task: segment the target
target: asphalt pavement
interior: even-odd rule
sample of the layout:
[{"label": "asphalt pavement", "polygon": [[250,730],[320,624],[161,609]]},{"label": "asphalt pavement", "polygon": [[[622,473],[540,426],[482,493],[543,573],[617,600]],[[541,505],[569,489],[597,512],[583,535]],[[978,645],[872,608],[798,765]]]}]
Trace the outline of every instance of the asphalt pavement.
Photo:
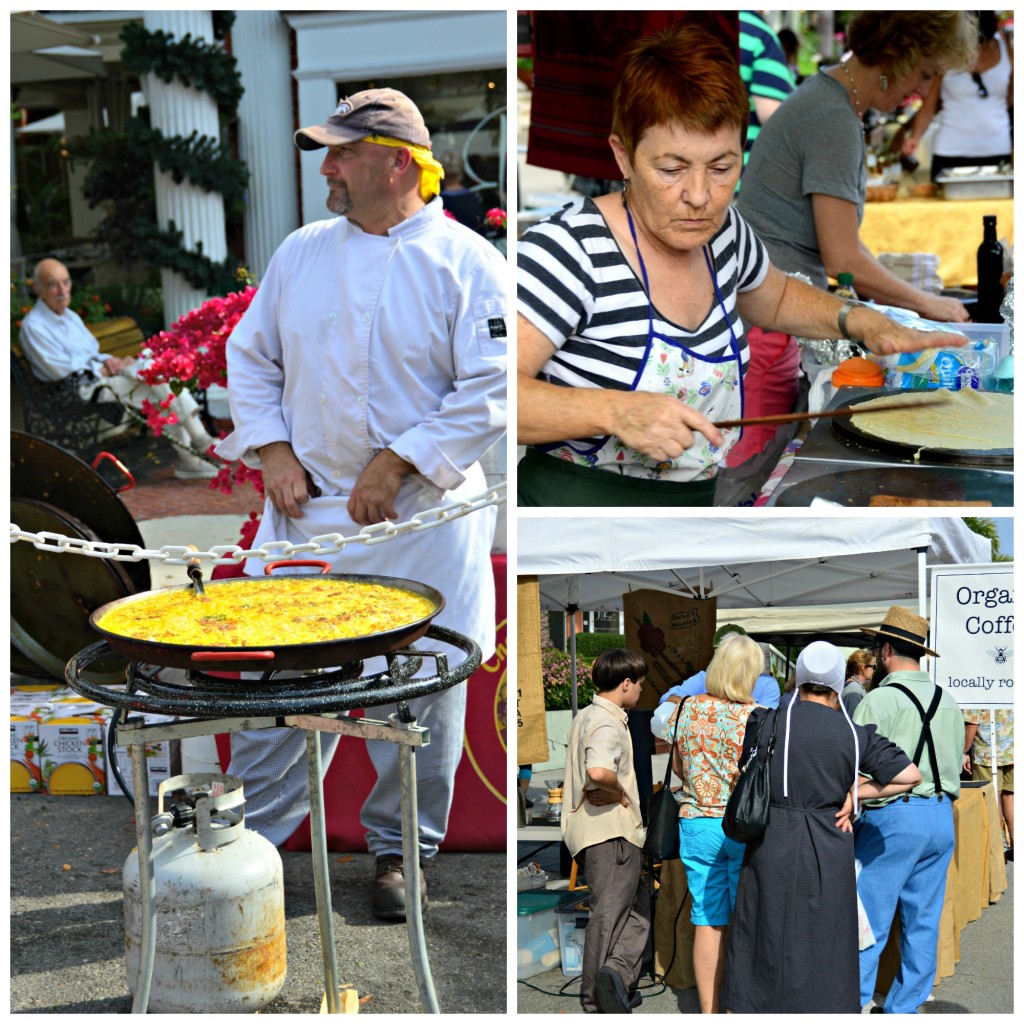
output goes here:
[{"label": "asphalt pavement", "polygon": [[[135,842],[133,806],[123,797],[55,797],[34,795],[10,796],[11,861],[10,938],[10,1012],[15,1013],[60,1014],[130,1013],[131,1001],[125,969],[121,869]],[[502,853],[442,853],[427,872],[430,905],[424,919],[427,949],[438,1002],[443,1013],[505,1013],[507,1001],[507,857]],[[358,992],[360,1013],[421,1013],[405,922],[379,922],[369,911],[373,862],[369,854],[329,853],[334,926],[340,981]],[[283,989],[263,1013],[319,1013],[324,987],[310,853],[283,853],[287,947],[287,978]]]}]

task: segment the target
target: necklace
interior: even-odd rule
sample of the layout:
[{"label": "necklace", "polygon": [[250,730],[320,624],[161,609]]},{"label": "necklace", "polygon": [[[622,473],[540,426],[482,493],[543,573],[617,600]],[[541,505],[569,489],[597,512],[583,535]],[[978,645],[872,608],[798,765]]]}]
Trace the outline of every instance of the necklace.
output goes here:
[{"label": "necklace", "polygon": [[847,78],[850,84],[852,92],[852,99],[857,113],[858,119],[863,120],[863,115],[860,106],[858,92],[853,78],[846,66],[846,62],[840,62],[839,67]]}]

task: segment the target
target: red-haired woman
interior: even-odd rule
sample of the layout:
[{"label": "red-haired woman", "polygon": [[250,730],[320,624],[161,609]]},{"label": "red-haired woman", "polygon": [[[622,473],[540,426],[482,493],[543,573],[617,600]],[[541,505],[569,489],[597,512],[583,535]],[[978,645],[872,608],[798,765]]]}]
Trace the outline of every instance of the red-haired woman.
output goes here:
[{"label": "red-haired woman", "polygon": [[749,357],[741,321],[810,338],[856,337],[877,353],[919,349],[932,345],[928,335],[901,327],[877,313],[791,279],[771,266],[764,247],[730,203],[740,174],[750,104],[731,52],[703,28],[685,25],[641,39],[627,49],[613,102],[611,146],[624,180],[624,191],[576,201],[523,235],[518,255],[518,440],[530,447],[518,470],[520,505],[711,505],[717,468],[740,435],[736,428],[718,430],[713,423],[743,415],[743,376]]}]

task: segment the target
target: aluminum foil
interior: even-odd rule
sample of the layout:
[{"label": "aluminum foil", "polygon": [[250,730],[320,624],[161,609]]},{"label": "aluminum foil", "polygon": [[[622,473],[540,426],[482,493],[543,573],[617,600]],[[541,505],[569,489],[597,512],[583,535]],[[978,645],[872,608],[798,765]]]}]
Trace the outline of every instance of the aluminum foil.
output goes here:
[{"label": "aluminum foil", "polygon": [[1000,313],[1004,321],[1009,326],[1009,342],[1010,354],[1013,354],[1014,344],[1014,309],[1013,305],[1014,289],[1014,279],[1012,276],[1008,282],[1004,299],[1000,307]]},{"label": "aluminum foil", "polygon": [[836,365],[850,358],[864,355],[864,348],[856,342],[846,339],[829,340],[825,339],[809,339],[797,336],[796,341],[799,346],[812,354],[818,363],[824,366]]},{"label": "aluminum foil", "polygon": [[[848,339],[813,339],[796,336],[795,340],[798,346],[810,353],[818,363],[824,366],[834,366],[850,358],[863,355],[865,351],[862,345]],[[809,277],[798,272],[786,275],[813,286]]]}]

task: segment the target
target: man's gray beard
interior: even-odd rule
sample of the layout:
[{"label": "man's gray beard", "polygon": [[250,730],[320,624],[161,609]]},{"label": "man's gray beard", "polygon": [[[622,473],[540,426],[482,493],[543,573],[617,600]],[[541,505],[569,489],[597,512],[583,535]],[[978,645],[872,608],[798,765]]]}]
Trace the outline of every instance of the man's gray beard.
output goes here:
[{"label": "man's gray beard", "polygon": [[345,186],[339,186],[337,190],[332,189],[329,193],[326,204],[329,211],[339,215],[344,215],[351,211],[352,206],[350,194]]}]

